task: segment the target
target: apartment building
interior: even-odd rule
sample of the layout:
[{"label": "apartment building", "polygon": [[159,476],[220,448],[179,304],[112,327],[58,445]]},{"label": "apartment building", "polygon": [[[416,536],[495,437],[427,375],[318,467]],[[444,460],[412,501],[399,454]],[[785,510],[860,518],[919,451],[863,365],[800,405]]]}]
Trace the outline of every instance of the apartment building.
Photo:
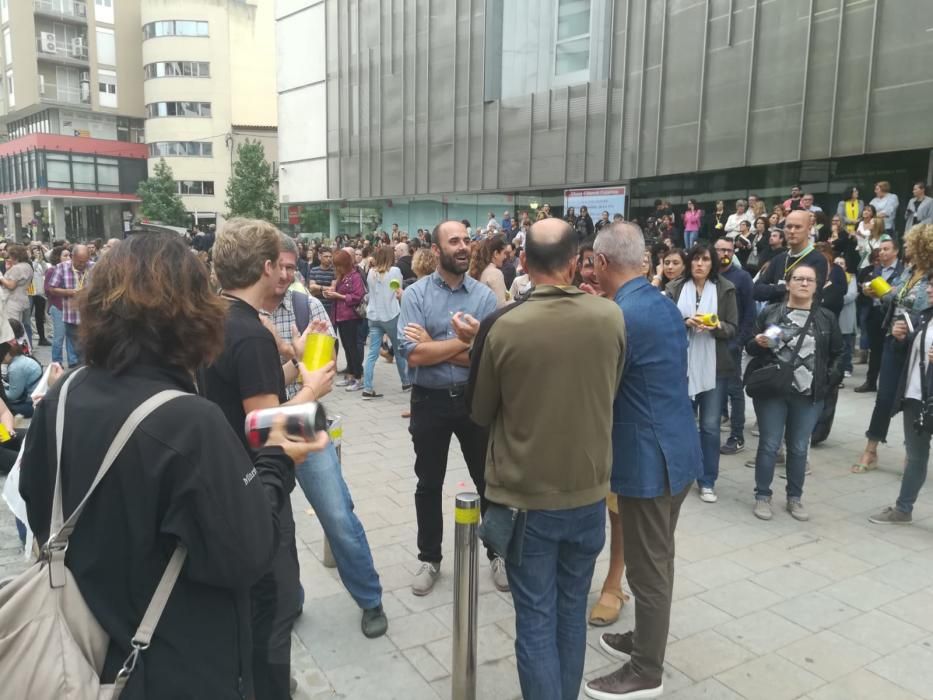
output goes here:
[{"label": "apartment building", "polygon": [[0,0],[0,131],[7,139],[0,143],[0,230],[5,236],[66,237],[73,240],[120,235],[138,213],[138,186],[162,156],[172,166],[179,192],[194,224],[210,224],[222,217],[227,184],[238,145],[248,138],[263,141],[270,162],[276,160],[276,110],[273,0]]},{"label": "apartment building", "polygon": [[225,193],[238,145],[247,139],[262,141],[270,164],[276,160],[277,95],[275,85],[275,62],[273,0],[145,0],[142,5],[142,45],[145,122],[150,172],[161,157],[172,167],[178,189],[194,224],[207,225],[221,222],[225,209]]},{"label": "apartment building", "polygon": [[147,152],[143,136],[142,64],[139,48],[139,1],[111,0],[0,0],[0,33],[2,37],[2,98],[0,102],[0,129],[8,137],[0,146],[0,228],[6,236],[62,237],[77,238],[118,235],[135,212],[138,199],[135,194],[139,181],[145,178]]}]

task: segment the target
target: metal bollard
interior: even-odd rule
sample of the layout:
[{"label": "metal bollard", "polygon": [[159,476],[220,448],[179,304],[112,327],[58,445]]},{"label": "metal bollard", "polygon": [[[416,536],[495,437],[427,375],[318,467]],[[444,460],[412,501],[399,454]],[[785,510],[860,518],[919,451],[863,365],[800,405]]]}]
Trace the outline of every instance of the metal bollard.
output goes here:
[{"label": "metal bollard", "polygon": [[467,492],[456,495],[455,522],[454,580],[453,617],[452,670],[452,700],[476,700],[477,638],[478,570],[477,528],[480,518],[480,498],[478,494]]},{"label": "metal bollard", "polygon": [[[332,416],[329,421],[329,432],[331,439],[334,444],[338,460],[341,461],[342,447],[342,437],[343,433],[341,416]],[[323,565],[327,568],[336,568],[337,565],[328,540],[325,534],[323,542]]]}]

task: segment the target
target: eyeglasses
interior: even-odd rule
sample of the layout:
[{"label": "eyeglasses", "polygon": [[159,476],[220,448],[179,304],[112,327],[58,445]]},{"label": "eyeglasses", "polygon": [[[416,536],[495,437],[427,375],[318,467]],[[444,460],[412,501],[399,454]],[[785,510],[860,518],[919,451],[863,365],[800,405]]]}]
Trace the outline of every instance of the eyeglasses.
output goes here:
[{"label": "eyeglasses", "polygon": [[812,278],[808,278],[806,277],[802,278],[798,276],[791,276],[791,281],[801,284],[805,284],[809,285],[812,284],[816,284],[816,279]]}]

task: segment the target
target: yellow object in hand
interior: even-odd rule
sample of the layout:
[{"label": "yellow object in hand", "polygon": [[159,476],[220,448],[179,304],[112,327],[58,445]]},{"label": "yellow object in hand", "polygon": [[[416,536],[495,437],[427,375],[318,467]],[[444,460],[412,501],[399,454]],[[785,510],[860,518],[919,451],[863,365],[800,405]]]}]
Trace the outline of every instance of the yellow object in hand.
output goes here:
[{"label": "yellow object in hand", "polygon": [[719,324],[719,320],[717,314],[713,313],[708,313],[700,315],[700,321],[704,326],[711,327],[715,327]]},{"label": "yellow object in hand", "polygon": [[315,371],[322,368],[332,361],[335,347],[335,340],[330,334],[310,333],[307,337],[302,358],[302,362],[309,371]]}]

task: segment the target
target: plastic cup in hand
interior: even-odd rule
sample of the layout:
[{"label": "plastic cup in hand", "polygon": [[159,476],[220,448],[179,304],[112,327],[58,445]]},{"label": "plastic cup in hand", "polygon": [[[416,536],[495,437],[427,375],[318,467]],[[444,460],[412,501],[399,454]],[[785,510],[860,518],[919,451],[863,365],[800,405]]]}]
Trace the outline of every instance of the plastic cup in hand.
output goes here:
[{"label": "plastic cup in hand", "polygon": [[770,348],[776,347],[782,335],[783,331],[779,326],[772,324],[765,329],[764,334],[768,339]]},{"label": "plastic cup in hand", "polygon": [[394,291],[400,290],[401,286],[401,285],[400,281],[396,279],[392,279],[389,283],[389,287]]},{"label": "plastic cup in hand", "polygon": [[309,371],[315,371],[322,368],[332,361],[335,347],[335,339],[328,334],[310,333],[306,339],[302,362]]},{"label": "plastic cup in hand", "polygon": [[719,322],[717,314],[713,313],[709,313],[700,315],[700,321],[704,326],[709,327],[716,327]]}]

